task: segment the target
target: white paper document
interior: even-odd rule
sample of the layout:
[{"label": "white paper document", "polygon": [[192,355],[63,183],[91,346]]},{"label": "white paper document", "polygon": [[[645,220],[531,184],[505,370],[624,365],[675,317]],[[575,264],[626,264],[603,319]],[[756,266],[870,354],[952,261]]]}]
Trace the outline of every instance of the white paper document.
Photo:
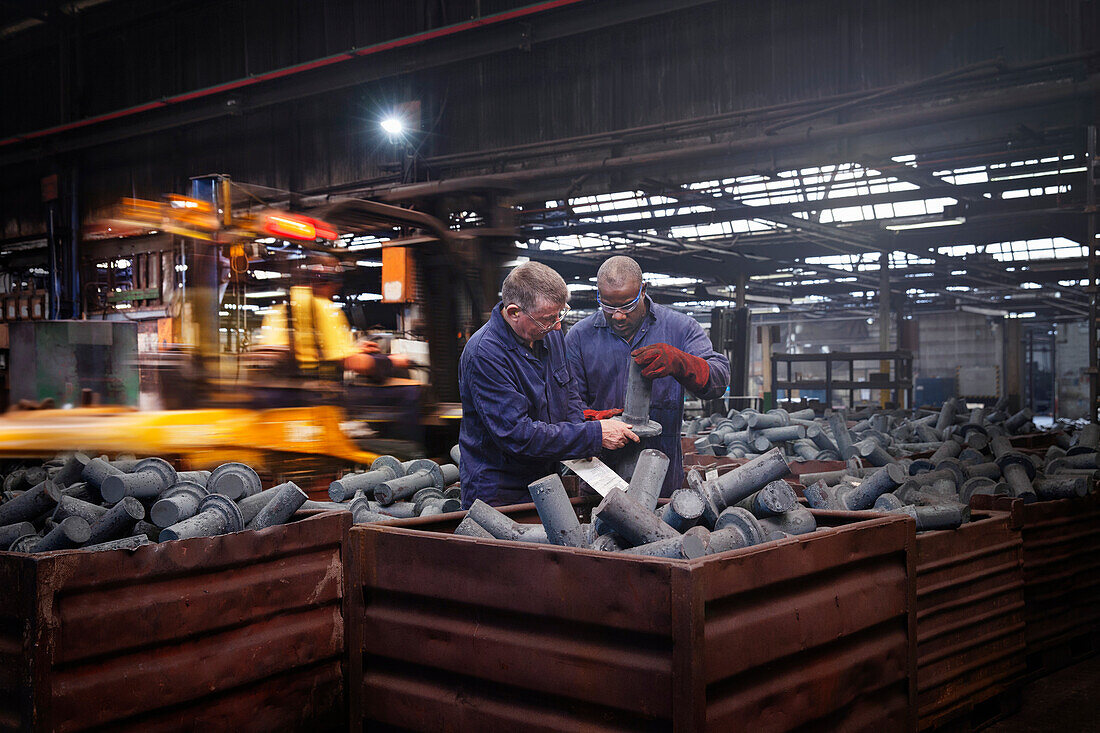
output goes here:
[{"label": "white paper document", "polygon": [[595,491],[603,497],[613,488],[618,488],[625,491],[628,487],[628,483],[605,464],[597,458],[577,459],[561,461],[564,465],[574,472]]}]

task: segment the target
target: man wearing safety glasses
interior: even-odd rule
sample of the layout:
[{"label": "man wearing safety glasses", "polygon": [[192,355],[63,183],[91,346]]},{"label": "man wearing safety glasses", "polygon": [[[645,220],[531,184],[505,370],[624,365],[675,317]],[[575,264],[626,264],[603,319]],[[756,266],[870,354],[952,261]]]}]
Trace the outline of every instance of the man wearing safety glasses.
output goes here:
[{"label": "man wearing safety glasses", "polygon": [[[578,382],[581,399],[586,404],[586,419],[605,419],[622,411],[630,359],[643,366],[642,375],[653,379],[650,417],[662,425],[660,436],[643,440],[641,447],[658,449],[669,457],[670,464],[661,495],[668,496],[684,482],[680,438],[685,389],[701,399],[713,399],[722,395],[729,383],[729,359],[715,351],[701,326],[691,317],[655,303],[648,297],[640,266],[634,259],[615,255],[604,262],[597,272],[597,299],[600,309],[571,328],[565,339],[572,371]],[[638,451],[619,451],[605,454],[602,459],[629,480]]]},{"label": "man wearing safety glasses", "polygon": [[616,449],[639,439],[626,424],[608,419],[586,423],[576,383],[570,371],[560,324],[568,311],[568,290],[560,275],[545,265],[531,261],[517,267],[504,281],[501,300],[492,311],[489,322],[480,328],[467,343],[460,358],[459,384],[463,413],[460,429],[460,474],[463,508],[468,508],[476,498],[497,506],[531,501],[528,484],[554,472],[560,460],[598,455],[601,448]]}]

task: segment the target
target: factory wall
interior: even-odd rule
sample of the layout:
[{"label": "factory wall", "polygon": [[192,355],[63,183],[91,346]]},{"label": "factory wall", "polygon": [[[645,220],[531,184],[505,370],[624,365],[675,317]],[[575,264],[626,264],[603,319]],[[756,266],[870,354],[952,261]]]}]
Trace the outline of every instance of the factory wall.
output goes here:
[{"label": "factory wall", "polygon": [[1087,322],[1057,324],[1055,342],[1055,360],[1057,395],[1057,417],[1076,419],[1086,418],[1088,413],[1089,385],[1087,371],[1089,365],[1088,350],[1089,344]]}]

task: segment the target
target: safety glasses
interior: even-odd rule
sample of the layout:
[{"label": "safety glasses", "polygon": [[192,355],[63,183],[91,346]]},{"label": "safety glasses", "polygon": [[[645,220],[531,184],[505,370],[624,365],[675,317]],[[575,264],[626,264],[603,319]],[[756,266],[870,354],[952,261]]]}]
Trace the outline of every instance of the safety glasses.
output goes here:
[{"label": "safety glasses", "polygon": [[624,314],[629,314],[637,308],[641,300],[645,286],[644,281],[639,290],[637,296],[630,302],[621,306],[612,306],[604,305],[600,298],[598,289],[596,295],[597,303],[605,315],[611,316],[617,313]]},{"label": "safety glasses", "polygon": [[541,329],[539,333],[542,334],[548,333],[553,330],[556,326],[562,322],[565,317],[570,311],[570,307],[567,305],[558,312],[555,320],[548,326],[546,326],[541,322],[525,310],[521,308],[521,311],[534,323]]}]

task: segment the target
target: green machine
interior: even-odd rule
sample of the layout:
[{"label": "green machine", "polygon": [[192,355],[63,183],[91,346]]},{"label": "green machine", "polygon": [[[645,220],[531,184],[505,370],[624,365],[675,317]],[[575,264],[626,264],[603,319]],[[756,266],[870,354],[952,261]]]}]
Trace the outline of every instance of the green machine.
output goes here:
[{"label": "green machine", "polygon": [[136,323],[105,321],[61,320],[57,321],[30,321],[9,323],[10,402],[14,404],[23,399],[38,402],[51,397],[57,407],[81,405],[83,390],[90,390],[100,404],[136,406],[138,402],[139,380]]}]

